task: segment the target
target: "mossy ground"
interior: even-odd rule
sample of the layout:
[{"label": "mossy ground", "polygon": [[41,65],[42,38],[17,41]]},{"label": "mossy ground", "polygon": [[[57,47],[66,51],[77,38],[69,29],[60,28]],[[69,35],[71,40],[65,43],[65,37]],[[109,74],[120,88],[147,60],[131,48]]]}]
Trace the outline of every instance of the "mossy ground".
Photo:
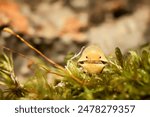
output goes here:
[{"label": "mossy ground", "polygon": [[[115,52],[114,52],[116,56],[109,56],[107,57],[109,61],[104,69],[102,73],[96,74],[92,74],[84,73],[77,65],[77,60],[67,60],[69,61],[66,66],[64,71],[57,68],[49,67],[42,63],[32,65],[32,68],[34,75],[29,78],[27,82],[21,84],[18,79],[20,79],[15,74],[12,56],[3,52],[1,53],[0,58],[0,99],[37,99],[41,100],[48,99],[56,100],[58,99],[69,100],[73,99],[84,100],[90,99],[94,100],[119,99],[150,99],[150,43],[137,51],[130,51],[123,56],[119,48],[116,48]],[[47,77],[48,71],[54,72],[60,74],[51,76],[57,79],[55,83],[50,84]]]}]

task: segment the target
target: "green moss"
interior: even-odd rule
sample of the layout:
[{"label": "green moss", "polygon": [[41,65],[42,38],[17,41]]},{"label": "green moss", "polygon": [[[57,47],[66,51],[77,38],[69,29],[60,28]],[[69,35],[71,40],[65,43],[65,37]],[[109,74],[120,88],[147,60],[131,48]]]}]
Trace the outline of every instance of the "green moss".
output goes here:
[{"label": "green moss", "polygon": [[[14,69],[12,57],[5,53],[1,53],[0,58],[0,99],[62,99],[66,100],[71,99],[81,99],[79,100],[86,99],[150,99],[150,44],[146,45],[137,51],[129,51],[126,55],[122,55],[122,54],[119,48],[116,48],[115,52],[116,56],[112,57],[107,57],[109,62],[104,69],[102,73],[96,74],[92,74],[84,73],[77,65],[77,60],[68,60],[65,67],[67,71],[63,71],[57,68],[50,68],[41,63],[39,64],[47,69],[42,69],[40,66],[34,66],[32,69],[34,71],[34,75],[27,79],[29,80],[23,84],[21,84],[18,81],[14,71]],[[52,75],[52,77],[57,78],[56,82],[52,84],[48,83],[47,74],[48,74],[47,70],[60,74],[60,76]],[[62,76],[62,78],[59,77]]]}]

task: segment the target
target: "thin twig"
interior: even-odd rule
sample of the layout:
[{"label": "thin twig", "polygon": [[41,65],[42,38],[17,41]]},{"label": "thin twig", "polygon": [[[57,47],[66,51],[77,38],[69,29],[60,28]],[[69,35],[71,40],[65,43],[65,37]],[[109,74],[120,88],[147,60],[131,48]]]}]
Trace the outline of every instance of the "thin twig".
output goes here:
[{"label": "thin twig", "polygon": [[[16,33],[9,28],[4,28],[3,31],[7,32],[15,36],[21,41],[24,43],[30,48],[36,52],[40,55],[51,64],[57,68],[58,68],[67,73],[69,72],[67,71],[66,70],[66,69],[60,65],[56,63],[50,59],[37,49],[34,47],[28,42]],[[72,78],[77,82],[80,84],[82,84],[82,81],[81,81],[71,73],[68,74],[72,77],[70,78]],[[50,72],[52,73],[53,72],[49,71]],[[53,73],[55,74],[56,74],[58,73]],[[60,73],[59,76],[61,76]]]},{"label": "thin twig", "polygon": [[7,32],[15,36],[24,43],[30,48],[36,52],[43,57],[43,58],[56,67],[62,70],[65,70],[64,67],[61,66],[50,59],[46,56],[40,51],[34,47],[28,42],[25,40],[20,36],[16,33],[10,29],[8,28],[4,28],[3,31]]}]

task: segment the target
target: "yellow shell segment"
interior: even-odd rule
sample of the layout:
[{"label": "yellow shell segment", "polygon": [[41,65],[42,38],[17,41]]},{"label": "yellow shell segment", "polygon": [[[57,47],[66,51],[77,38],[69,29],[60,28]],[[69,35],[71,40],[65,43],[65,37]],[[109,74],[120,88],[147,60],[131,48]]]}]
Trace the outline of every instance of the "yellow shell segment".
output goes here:
[{"label": "yellow shell segment", "polygon": [[[78,61],[79,64],[82,68],[83,66],[83,69],[89,73],[93,74],[94,73],[100,73],[103,69],[105,65],[104,62],[107,62],[107,60],[104,54],[100,48],[94,45],[91,45],[89,46],[83,50],[82,54]],[[93,64],[92,62],[93,60]]]}]

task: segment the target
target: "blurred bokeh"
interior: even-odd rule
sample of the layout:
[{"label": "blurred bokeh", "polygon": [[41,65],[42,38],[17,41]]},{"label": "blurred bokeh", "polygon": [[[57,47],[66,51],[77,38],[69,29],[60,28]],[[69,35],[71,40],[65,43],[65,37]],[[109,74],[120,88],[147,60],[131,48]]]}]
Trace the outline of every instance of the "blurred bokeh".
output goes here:
[{"label": "blurred bokeh", "polygon": [[[115,47],[119,47],[125,53],[127,50],[134,49],[146,43],[150,43],[150,0],[0,0],[0,25],[1,29],[6,26],[10,27],[33,45],[38,49],[57,63],[64,64],[64,58],[69,52],[78,53],[82,46],[86,46],[88,44],[96,44],[101,47],[106,55],[111,55],[114,51]],[[0,38],[0,44],[8,47],[14,50],[17,50],[22,53],[28,56],[35,56],[36,54],[23,43],[18,40],[14,37],[5,33],[1,33]],[[16,66],[26,66],[26,60],[21,59],[23,58],[16,57],[15,60],[17,64]],[[28,70],[26,67],[20,69],[19,73],[26,74]]]}]

